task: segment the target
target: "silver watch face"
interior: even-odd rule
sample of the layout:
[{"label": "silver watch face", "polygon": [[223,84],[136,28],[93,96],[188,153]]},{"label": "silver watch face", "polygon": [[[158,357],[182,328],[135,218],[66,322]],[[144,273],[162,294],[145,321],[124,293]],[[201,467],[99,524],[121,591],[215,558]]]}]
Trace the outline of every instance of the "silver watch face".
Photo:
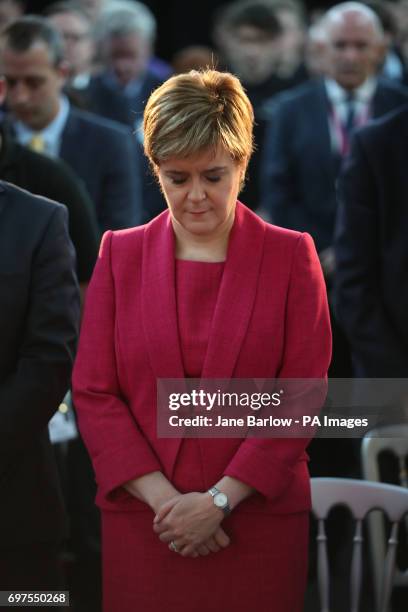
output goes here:
[{"label": "silver watch face", "polygon": [[219,492],[221,493],[217,493],[214,497],[214,503],[216,506],[221,508],[227,505],[228,501],[227,496],[223,493]]}]

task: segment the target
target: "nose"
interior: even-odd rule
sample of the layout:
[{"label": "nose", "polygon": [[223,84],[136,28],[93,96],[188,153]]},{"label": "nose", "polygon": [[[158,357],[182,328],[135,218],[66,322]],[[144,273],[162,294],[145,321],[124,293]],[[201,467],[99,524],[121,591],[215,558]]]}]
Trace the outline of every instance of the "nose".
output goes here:
[{"label": "nose", "polygon": [[353,45],[350,45],[345,48],[343,57],[348,63],[353,64],[357,61],[359,60],[359,56],[360,54],[358,49]]},{"label": "nose", "polygon": [[10,96],[14,104],[21,105],[26,103],[28,99],[28,90],[22,81],[17,81],[10,91]]},{"label": "nose", "polygon": [[258,46],[251,43],[247,43],[246,45],[242,47],[241,52],[244,57],[250,58],[257,57],[258,53]]},{"label": "nose", "polygon": [[206,199],[206,192],[204,186],[200,180],[193,180],[190,188],[188,196],[190,201],[194,203],[200,203]]},{"label": "nose", "polygon": [[121,58],[114,61],[114,71],[118,79],[121,83],[126,85],[128,81],[130,81],[133,75],[132,66],[132,62],[125,58]]}]

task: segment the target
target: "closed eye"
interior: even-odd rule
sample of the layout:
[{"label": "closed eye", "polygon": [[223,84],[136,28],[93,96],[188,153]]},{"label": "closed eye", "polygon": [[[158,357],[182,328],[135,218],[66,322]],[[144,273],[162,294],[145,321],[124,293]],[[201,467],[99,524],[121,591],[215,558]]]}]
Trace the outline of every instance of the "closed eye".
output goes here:
[{"label": "closed eye", "polygon": [[[181,185],[185,183],[187,179],[183,178],[169,177],[171,181],[174,185]],[[207,180],[212,183],[215,183],[220,181],[220,177],[218,176],[207,176],[206,179]]]}]

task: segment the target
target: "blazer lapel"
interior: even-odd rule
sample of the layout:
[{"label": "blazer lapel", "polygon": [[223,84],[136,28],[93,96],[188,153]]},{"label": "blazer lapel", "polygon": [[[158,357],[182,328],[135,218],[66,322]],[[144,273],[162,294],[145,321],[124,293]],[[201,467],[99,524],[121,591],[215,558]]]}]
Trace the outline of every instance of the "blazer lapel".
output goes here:
[{"label": "blazer lapel", "polygon": [[375,119],[386,113],[388,109],[386,93],[378,82],[376,88],[372,98],[370,112],[371,118]]},{"label": "blazer lapel", "polygon": [[[265,228],[264,222],[247,208],[238,202],[234,224],[230,237],[226,263],[218,296],[201,378],[231,378],[248,326],[254,303],[263,251]],[[184,374],[178,330],[175,282],[175,252],[174,237],[168,210],[146,226],[143,247],[142,278],[142,317],[150,361],[156,378],[184,378]],[[167,438],[162,450],[169,477],[172,477],[177,457],[183,438]]]},{"label": "blazer lapel", "polygon": [[80,154],[81,148],[78,144],[82,141],[77,119],[73,110],[70,110],[66,123],[61,135],[61,142],[59,156],[62,159],[75,166],[75,160]]},{"label": "blazer lapel", "polygon": [[340,153],[337,154],[333,149],[330,128],[330,118],[331,106],[328,98],[324,81],[320,80],[317,84],[316,91],[316,98],[311,106],[309,110],[310,124],[314,126],[313,130],[316,150],[319,150],[325,153],[321,160],[322,165],[326,167],[324,174],[330,178],[330,183],[334,182],[337,176],[340,157]]},{"label": "blazer lapel", "polygon": [[[156,380],[160,378],[184,378],[184,374],[178,329],[175,280],[175,259],[174,236],[168,211],[164,211],[161,215],[146,226],[143,244],[142,283],[142,320],[150,361]],[[172,478],[177,457],[183,437],[166,439],[161,451],[164,465],[168,466],[168,477]]]},{"label": "blazer lapel", "polygon": [[144,330],[146,335],[150,359],[156,378],[183,378],[184,376],[178,330],[175,281],[175,258],[174,237],[169,212],[165,211],[146,227],[143,246],[142,283],[142,313]]},{"label": "blazer lapel", "polygon": [[233,228],[231,232],[226,262],[216,305],[205,359],[201,378],[229,378],[233,376],[235,366],[248,326],[254,303],[263,251],[265,228],[264,222],[256,215],[239,202],[237,202],[236,214]]}]

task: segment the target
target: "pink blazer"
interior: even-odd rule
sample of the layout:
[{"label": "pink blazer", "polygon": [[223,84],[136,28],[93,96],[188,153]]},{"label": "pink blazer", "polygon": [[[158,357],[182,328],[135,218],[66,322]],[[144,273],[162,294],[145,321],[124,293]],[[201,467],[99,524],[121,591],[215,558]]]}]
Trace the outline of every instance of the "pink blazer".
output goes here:
[{"label": "pink blazer", "polygon": [[[180,378],[184,376],[178,335],[175,290],[174,237],[169,215],[166,210],[145,226],[105,234],[88,292],[73,380],[74,397],[81,432],[92,459],[98,485],[97,503],[103,510],[146,510],[146,505],[128,494],[121,485],[127,481],[153,471],[162,471],[172,480],[182,439],[158,438],[156,432],[156,378]],[[238,202],[225,265],[202,374],[203,378],[325,378],[331,355],[331,338],[325,284],[311,236],[271,226]],[[242,510],[272,513],[296,512],[310,509],[310,496],[306,452],[307,439],[203,439],[199,440],[207,487],[212,486],[224,473],[254,486],[258,493],[240,504]]]}]

